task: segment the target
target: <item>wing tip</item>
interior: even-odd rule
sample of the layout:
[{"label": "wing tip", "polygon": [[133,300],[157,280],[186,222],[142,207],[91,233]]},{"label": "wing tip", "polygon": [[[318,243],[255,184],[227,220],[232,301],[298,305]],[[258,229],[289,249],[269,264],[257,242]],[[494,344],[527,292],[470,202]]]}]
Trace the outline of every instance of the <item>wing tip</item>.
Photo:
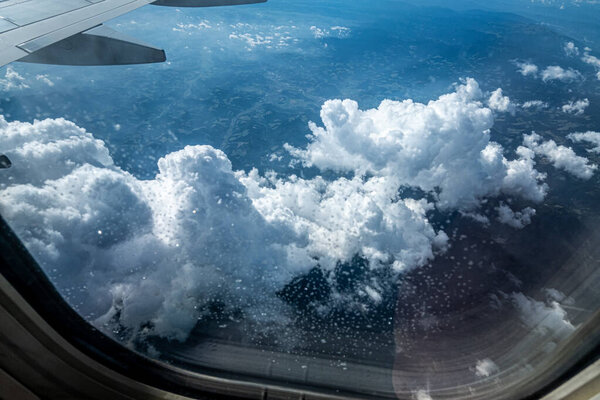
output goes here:
[{"label": "wing tip", "polygon": [[156,0],[149,4],[153,5],[173,7],[210,7],[225,6],[248,5],[267,2],[267,0]]},{"label": "wing tip", "polygon": [[160,53],[158,57],[157,56],[158,60],[156,62],[160,63],[161,62],[165,62],[167,58],[166,59],[166,54],[165,50],[161,49],[160,48]]}]

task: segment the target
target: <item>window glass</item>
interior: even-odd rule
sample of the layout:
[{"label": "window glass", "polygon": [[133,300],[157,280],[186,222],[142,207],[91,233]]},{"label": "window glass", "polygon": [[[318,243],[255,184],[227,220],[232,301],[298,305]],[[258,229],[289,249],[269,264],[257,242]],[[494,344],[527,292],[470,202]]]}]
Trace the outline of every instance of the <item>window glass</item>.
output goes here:
[{"label": "window glass", "polygon": [[168,61],[160,64],[102,67],[71,67],[15,63],[0,69],[0,151],[13,165],[0,170],[0,214],[5,218],[70,305],[94,326],[137,352],[196,370],[220,370],[286,384],[389,398],[514,398],[535,392],[569,366],[556,361],[591,322],[599,309],[600,211],[600,6],[591,1],[535,1],[481,2],[271,0],[259,5],[194,9],[148,6],[108,22],[107,26],[165,49]]}]

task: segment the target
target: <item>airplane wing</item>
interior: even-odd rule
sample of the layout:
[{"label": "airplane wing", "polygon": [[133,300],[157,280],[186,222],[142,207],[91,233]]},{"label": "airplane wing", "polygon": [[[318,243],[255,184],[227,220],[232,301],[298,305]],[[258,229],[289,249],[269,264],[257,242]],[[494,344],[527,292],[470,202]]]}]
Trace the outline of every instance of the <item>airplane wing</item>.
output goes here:
[{"label": "airplane wing", "polygon": [[16,61],[69,65],[105,65],[159,62],[166,60],[164,51],[122,34],[101,24],[106,21],[148,4],[182,7],[205,7],[259,3],[267,0],[83,0],[0,0],[0,66]]}]

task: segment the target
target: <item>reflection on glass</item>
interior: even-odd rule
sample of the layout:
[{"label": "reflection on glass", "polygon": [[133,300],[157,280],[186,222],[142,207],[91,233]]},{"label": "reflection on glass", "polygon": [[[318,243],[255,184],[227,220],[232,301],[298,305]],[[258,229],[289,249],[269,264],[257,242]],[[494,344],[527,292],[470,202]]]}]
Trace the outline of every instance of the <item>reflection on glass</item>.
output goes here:
[{"label": "reflection on glass", "polygon": [[69,303],[90,322],[134,350],[193,369],[210,368],[317,388],[396,398],[513,398],[534,391],[555,375],[545,375],[554,358],[599,308],[599,256],[600,62],[594,49],[600,42],[600,32],[591,25],[600,15],[598,5],[589,4],[515,3],[473,11],[465,0],[451,9],[414,3],[285,2],[274,0],[261,6],[200,10],[142,9],[112,22],[115,27],[171,49],[167,64],[87,69],[16,64],[3,69],[0,129],[0,152],[12,160],[11,168],[0,170],[0,211]]}]

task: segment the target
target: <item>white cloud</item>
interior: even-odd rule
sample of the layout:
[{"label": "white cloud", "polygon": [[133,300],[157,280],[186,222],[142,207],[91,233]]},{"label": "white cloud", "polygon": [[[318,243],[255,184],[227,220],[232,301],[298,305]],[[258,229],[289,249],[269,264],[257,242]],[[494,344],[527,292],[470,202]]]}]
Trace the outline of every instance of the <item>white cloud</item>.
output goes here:
[{"label": "white cloud", "polygon": [[188,24],[181,23],[177,23],[175,27],[171,29],[174,31],[183,32],[188,32],[191,30],[200,30],[211,29],[212,27],[211,23],[207,20],[204,20],[197,23],[186,23]]},{"label": "white cloud", "polygon": [[534,64],[525,62],[522,63],[518,62],[515,64],[519,67],[518,72],[519,72],[524,76],[533,75],[531,76],[536,76],[538,72],[538,66]]},{"label": "white cloud", "polygon": [[294,46],[304,40],[311,38],[321,39],[326,38],[333,38],[344,39],[351,36],[351,28],[343,26],[319,26],[307,24],[293,25],[289,19],[285,19],[285,23],[273,23],[282,21],[269,21],[250,23],[229,23],[224,20],[193,19],[187,16],[184,21],[176,23],[172,30],[183,35],[201,35],[204,43],[204,50],[209,53],[213,50],[226,51],[221,45],[224,41],[228,41],[231,45],[228,50],[233,52],[242,50],[246,52],[265,51],[297,51],[306,52],[310,48]]},{"label": "white cloud", "polygon": [[581,78],[581,75],[578,71],[571,68],[567,69],[566,70],[559,66],[547,66],[541,73],[541,77],[544,82],[554,80],[567,81],[571,81],[576,80]]},{"label": "white cloud", "polygon": [[482,214],[475,212],[468,212],[462,211],[460,212],[461,216],[469,218],[483,225],[489,225],[490,222],[488,217]]},{"label": "white cloud", "polygon": [[558,9],[563,10],[567,7],[571,6],[578,7],[582,4],[597,4],[600,2],[597,0],[573,0],[569,1],[559,0],[561,1],[555,0],[531,0],[532,4],[537,2],[548,6],[553,5],[559,5]]},{"label": "white cloud", "polygon": [[5,91],[14,90],[20,90],[25,89],[30,87],[26,82],[26,79],[22,76],[10,66],[6,66],[5,79],[0,79],[0,88]]},{"label": "white cloud", "polygon": [[509,205],[501,203],[497,209],[498,213],[498,220],[502,223],[506,224],[512,227],[517,229],[521,229],[527,225],[531,223],[531,219],[536,213],[535,209],[528,207],[520,211],[514,212]]},{"label": "white cloud", "polygon": [[377,304],[381,302],[383,298],[379,291],[378,291],[370,286],[365,286],[364,291],[365,289],[366,294]]},{"label": "white cloud", "polygon": [[341,26],[333,26],[329,29],[332,31],[337,32],[342,32],[339,34],[344,35],[349,34],[351,30],[350,28]]},{"label": "white cloud", "polygon": [[566,55],[569,56],[575,56],[579,55],[579,50],[577,46],[572,42],[568,42],[564,45],[563,49]]},{"label": "white cloud", "polygon": [[[14,162],[10,173],[12,180],[21,184],[41,185],[45,180],[55,180],[70,174],[78,167],[88,164],[98,167],[112,167],[113,162],[103,142],[94,138],[91,134],[62,118],[36,121],[32,124],[28,123],[6,123],[4,118],[0,116],[0,141],[4,153],[10,153],[10,159]],[[7,183],[0,181],[0,186]]]},{"label": "white cloud", "polygon": [[501,88],[499,88],[492,92],[488,100],[488,105],[492,110],[502,112],[508,112],[514,115],[516,107],[510,100],[509,96],[504,96]]},{"label": "white cloud", "polygon": [[561,107],[562,111],[566,113],[570,113],[575,115],[579,115],[583,114],[585,110],[589,105],[589,101],[586,97],[585,99],[581,99],[576,101],[570,101],[569,103],[565,104]]},{"label": "white cloud", "polygon": [[[556,65],[548,66],[539,72],[540,68],[535,64],[527,62],[515,62],[518,68],[518,72],[525,76],[540,77],[545,82],[556,80],[568,82],[583,78],[580,72],[572,68],[565,69]],[[572,49],[565,44],[565,52],[570,51],[575,51],[576,47]]]},{"label": "white cloud", "polygon": [[391,183],[386,178],[372,178],[367,180],[357,177],[350,180],[341,178],[329,183],[320,178],[309,180],[294,177],[290,179],[273,176],[266,178],[260,177],[254,169],[250,174],[239,174],[240,181],[246,186],[256,208],[269,222],[287,225],[300,237],[307,238],[303,250],[295,249],[295,255],[303,254],[307,261],[312,257],[318,257],[322,266],[332,269],[338,260],[349,260],[355,253],[361,253],[376,267],[383,264],[393,265],[394,269],[411,268],[422,264],[433,256],[433,247],[443,246],[447,238],[445,234],[435,232],[426,220],[425,214],[433,206],[423,200],[415,201],[410,199],[394,201]]},{"label": "white cloud", "polygon": [[360,110],[357,103],[351,100],[329,100],[323,106],[321,112],[324,128],[311,123],[310,128],[312,132],[311,143],[304,149],[288,148],[292,155],[302,160],[306,165],[337,171],[350,171],[359,176],[370,174],[384,178],[393,188],[403,185],[418,187],[427,192],[438,191],[436,205],[441,208],[457,208],[465,210],[477,206],[480,198],[502,192],[509,194],[518,194],[529,200],[540,201],[545,193],[545,186],[539,183],[544,177],[533,168],[532,156],[525,151],[518,152],[519,158],[509,161],[503,155],[503,150],[500,145],[490,140],[490,129],[493,123],[492,111],[481,105],[482,94],[476,81],[468,79],[456,92],[444,95],[437,100],[424,104],[406,100],[402,102],[385,100],[376,109]]},{"label": "white cloud", "polygon": [[229,39],[236,39],[244,41],[248,46],[249,48],[253,48],[257,46],[273,44],[273,36],[264,36],[260,34],[243,33],[237,34],[233,33],[229,35]]},{"label": "white cloud", "polygon": [[590,131],[585,132],[578,132],[570,134],[566,137],[575,142],[587,142],[595,146],[587,151],[596,153],[600,153],[600,132]]},{"label": "white cloud", "polygon": [[49,271],[56,270],[61,288],[82,287],[88,288],[84,293],[74,292],[71,303],[83,303],[82,315],[105,316],[99,323],[106,322],[121,310],[120,324],[136,330],[142,322],[152,321],[154,333],[180,339],[184,338],[212,301],[222,301],[234,307],[241,307],[254,321],[283,319],[275,293],[291,276],[293,263],[287,263],[284,246],[294,237],[287,227],[267,223],[254,207],[246,194],[246,189],[235,176],[224,153],[206,146],[189,147],[168,155],[159,161],[159,173],[154,180],[139,180],[114,166],[103,143],[65,120],[49,120],[27,124],[2,122],[2,146],[14,161],[13,179],[2,177],[0,209],[41,264]]},{"label": "white cloud", "polygon": [[525,102],[520,106],[525,109],[534,108],[539,109],[537,110],[548,108],[549,104],[540,100],[531,100]]},{"label": "white cloud", "polygon": [[590,48],[586,48],[583,56],[582,57],[582,61],[593,66],[596,70],[597,77],[600,81],[600,59],[588,53],[592,50],[588,49]]},{"label": "white cloud", "polygon": [[297,29],[293,26],[255,25],[240,23],[231,26],[234,30],[227,36],[231,40],[235,40],[240,41],[245,44],[246,50],[251,51],[259,47],[270,49],[279,49],[288,48],[293,43],[299,40],[291,33]]},{"label": "white cloud", "polygon": [[503,183],[503,190],[508,194],[521,197],[538,202],[542,201],[546,194],[548,189],[546,184],[539,184],[539,182],[544,180],[546,175],[538,171],[533,167],[535,166],[534,157],[535,153],[527,147],[519,146],[515,151],[520,158],[507,162],[507,169],[506,176]]},{"label": "white cloud", "polygon": [[311,26],[309,29],[315,38],[319,39],[331,37],[338,38],[345,38],[349,37],[351,33],[351,29],[346,27],[340,26],[333,26],[328,29],[326,28],[320,28],[316,26]]},{"label": "white cloud", "polygon": [[250,52],[258,50],[278,50],[287,49],[293,44],[299,42],[297,26],[290,25],[280,25],[269,23],[239,23],[231,24],[223,20],[192,19],[188,16],[185,21],[177,23],[172,29],[173,31],[190,36],[195,35],[202,35],[203,50],[208,53],[212,53],[214,50],[225,51],[225,47],[222,47],[223,41],[230,41],[231,47],[227,50],[232,52],[243,50]]},{"label": "white cloud", "polygon": [[555,168],[562,169],[581,179],[588,179],[592,177],[597,166],[589,163],[589,161],[586,157],[577,156],[571,148],[557,145],[553,140],[544,141],[540,143],[541,136],[535,133],[528,135],[524,135],[524,144],[537,154],[546,157],[552,163]]},{"label": "white cloud", "polygon": [[[540,202],[546,194],[545,176],[536,170],[533,151],[520,146],[516,159],[507,160],[500,145],[490,140],[493,112],[482,105],[483,96],[476,82],[470,79],[450,93],[426,104],[385,100],[377,109],[360,111],[356,102],[335,100],[325,102],[320,113],[325,126],[309,125],[314,135],[305,149],[288,148],[299,159],[322,170],[331,169],[347,172],[346,177],[306,179],[269,173],[233,171],[226,154],[209,146],[189,146],[160,158],[156,178],[143,181],[115,166],[104,143],[65,119],[9,123],[0,117],[0,147],[13,161],[13,167],[0,176],[0,211],[80,313],[110,329],[116,321],[135,333],[142,323],[151,322],[150,332],[182,340],[215,301],[227,305],[230,310],[241,310],[250,322],[275,324],[287,321],[286,305],[275,295],[285,284],[318,264],[333,275],[338,261],[348,261],[358,253],[368,260],[370,269],[387,268],[398,272],[419,267],[433,258],[449,241],[445,232],[433,228],[427,216],[433,209],[475,212],[483,198],[502,194]],[[385,294],[375,278],[358,286],[364,303],[377,304]],[[401,186],[420,188],[433,197],[434,201],[397,195]]]},{"label": "white cloud", "polygon": [[557,302],[564,305],[574,305],[575,303],[574,299],[571,297],[566,296],[565,294],[556,289],[552,288],[545,288],[544,291],[546,295],[547,300],[545,300],[549,303],[553,301]]},{"label": "white cloud", "polygon": [[51,87],[54,86],[54,82],[50,80],[47,74],[39,74],[41,75],[36,75],[36,80],[40,81]]},{"label": "white cloud", "polygon": [[513,303],[520,312],[520,317],[523,323],[537,333],[544,335],[550,335],[555,338],[560,339],[564,338],[570,335],[576,329],[567,318],[567,313],[558,301],[551,300],[546,303],[538,301],[526,296],[522,293],[512,293],[510,297]]},{"label": "white cloud", "polygon": [[486,357],[485,359],[477,361],[475,368],[475,372],[476,376],[481,377],[488,377],[499,372],[499,368],[493,361]]},{"label": "white cloud", "polygon": [[582,56],[582,61],[591,65],[597,68],[600,68],[600,59],[599,59],[596,57],[589,54],[590,53],[586,51],[584,54],[583,58]]},{"label": "white cloud", "polygon": [[416,391],[413,396],[415,400],[433,400],[433,399],[429,393],[429,391],[424,389],[419,389],[421,390]]}]

